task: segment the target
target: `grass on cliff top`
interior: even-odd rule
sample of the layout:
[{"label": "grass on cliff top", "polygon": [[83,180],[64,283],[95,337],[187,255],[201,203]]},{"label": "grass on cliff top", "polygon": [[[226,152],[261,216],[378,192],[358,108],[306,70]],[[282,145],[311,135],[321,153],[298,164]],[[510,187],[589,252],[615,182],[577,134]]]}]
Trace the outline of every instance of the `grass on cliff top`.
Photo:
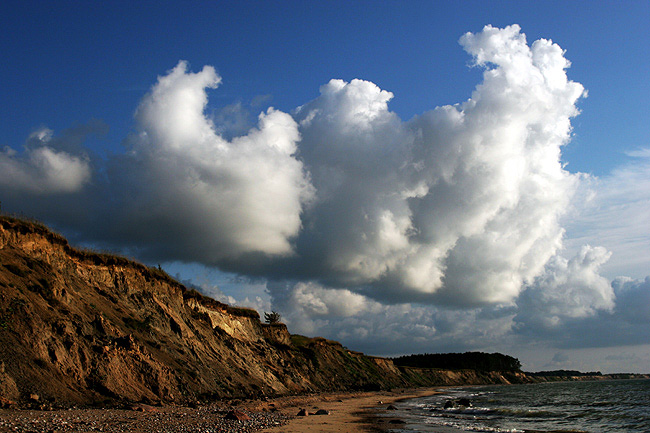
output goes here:
[{"label": "grass on cliff top", "polygon": [[192,289],[188,289],[182,284],[170,276],[160,268],[147,266],[134,260],[123,257],[113,253],[99,252],[87,249],[72,248],[65,237],[53,231],[41,222],[32,219],[22,218],[0,213],[0,225],[6,229],[15,231],[21,234],[35,234],[44,238],[55,245],[60,245],[69,256],[97,265],[106,266],[120,266],[133,268],[142,273],[146,279],[158,280],[182,289],[184,299],[192,298],[197,300],[206,307],[225,311],[236,316],[260,319],[259,313],[255,310],[250,308],[232,306],[220,302],[212,298],[203,295]]},{"label": "grass on cliff top", "polygon": [[329,340],[322,337],[307,337],[302,335],[296,334],[291,334],[291,340],[292,344],[296,347],[304,347],[314,345],[320,343],[335,346],[339,346],[343,347],[341,343],[333,340]]},{"label": "grass on cliff top", "polygon": [[13,230],[21,234],[35,234],[41,236],[53,244],[62,246],[65,252],[73,257],[96,265],[113,266],[126,266],[135,268],[142,272],[146,278],[155,278],[176,286],[183,286],[161,269],[147,266],[134,260],[123,257],[116,254],[72,247],[65,237],[55,232],[43,224],[35,220],[20,218],[3,214],[0,214],[0,224],[6,228]]},{"label": "grass on cliff top", "polygon": [[5,228],[12,229],[22,234],[28,234],[32,233],[40,235],[46,238],[52,242],[61,245],[68,245],[67,240],[60,234],[56,233],[46,226],[38,221],[33,219],[21,218],[0,213],[0,225],[4,226]]}]

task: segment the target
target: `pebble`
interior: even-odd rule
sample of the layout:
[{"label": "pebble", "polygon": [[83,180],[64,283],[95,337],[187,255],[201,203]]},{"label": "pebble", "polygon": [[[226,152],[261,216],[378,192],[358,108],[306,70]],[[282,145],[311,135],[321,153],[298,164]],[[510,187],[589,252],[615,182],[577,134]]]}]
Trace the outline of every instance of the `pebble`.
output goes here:
[{"label": "pebble", "polygon": [[0,410],[0,432],[18,432],[22,433],[41,432],[73,433],[110,431],[118,433],[125,432],[147,432],[151,431],[163,433],[249,433],[286,424],[290,418],[278,412],[251,412],[242,410],[251,420],[241,421],[223,419],[229,409],[209,408],[161,407],[155,412],[145,412],[117,409],[83,409],[45,411],[23,410]]}]

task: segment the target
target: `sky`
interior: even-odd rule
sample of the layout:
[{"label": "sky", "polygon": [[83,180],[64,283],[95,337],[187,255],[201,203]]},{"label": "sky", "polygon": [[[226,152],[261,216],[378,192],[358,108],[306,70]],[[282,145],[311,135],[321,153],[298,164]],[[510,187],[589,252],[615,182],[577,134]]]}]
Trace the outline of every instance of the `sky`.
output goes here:
[{"label": "sky", "polygon": [[279,311],[291,332],[340,340],[346,347],[376,355],[467,351],[502,352],[520,358],[525,370],[572,369],[609,372],[650,372],[650,110],[649,3],[637,1],[513,2],[338,1],[136,2],[38,2],[9,0],[0,4],[0,48],[4,58],[0,73],[0,201],[4,212],[40,219],[69,238],[74,245],[121,253],[153,266],[159,264],[170,274],[220,300],[267,311]]}]

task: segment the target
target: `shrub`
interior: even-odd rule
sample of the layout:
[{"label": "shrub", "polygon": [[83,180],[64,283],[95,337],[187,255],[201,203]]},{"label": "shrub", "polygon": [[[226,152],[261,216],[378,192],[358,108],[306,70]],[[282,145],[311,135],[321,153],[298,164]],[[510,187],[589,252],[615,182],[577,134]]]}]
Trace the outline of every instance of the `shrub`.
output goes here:
[{"label": "shrub", "polygon": [[265,322],[269,324],[275,324],[280,323],[281,318],[280,314],[274,311],[270,312],[272,313],[264,313]]}]

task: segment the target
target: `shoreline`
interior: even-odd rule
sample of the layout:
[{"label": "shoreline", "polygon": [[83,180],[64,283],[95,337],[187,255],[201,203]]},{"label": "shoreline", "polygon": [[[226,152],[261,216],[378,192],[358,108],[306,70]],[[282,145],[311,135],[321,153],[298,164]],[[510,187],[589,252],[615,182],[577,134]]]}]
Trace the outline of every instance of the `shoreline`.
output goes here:
[{"label": "shoreline", "polygon": [[[174,406],[152,406],[144,404],[134,404],[126,408],[99,408],[40,410],[24,409],[0,409],[0,432],[20,432],[47,431],[76,433],[98,431],[133,433],[142,433],[150,431],[176,433],[260,432],[279,433],[292,433],[375,432],[384,432],[390,427],[396,428],[400,424],[391,424],[387,418],[378,415],[391,404],[402,400],[430,395],[439,392],[437,388],[402,389],[391,391],[353,392],[332,392],[294,396],[285,396],[267,399],[225,402],[221,401],[198,407]],[[251,418],[243,421],[225,419],[225,415],[233,409]],[[297,416],[300,409],[305,409],[309,416]],[[320,409],[328,411],[328,415],[314,415]]]},{"label": "shoreline", "polygon": [[[327,393],[310,397],[297,397],[279,410],[286,415],[292,417],[286,425],[263,430],[270,433],[301,433],[305,432],[316,433],[349,432],[384,432],[391,428],[397,428],[398,424],[392,424],[377,414],[385,410],[391,404],[403,400],[431,395],[439,392],[440,387],[388,391]],[[319,409],[329,410],[329,415],[296,416],[301,409],[306,409],[309,413],[314,413]]]}]

